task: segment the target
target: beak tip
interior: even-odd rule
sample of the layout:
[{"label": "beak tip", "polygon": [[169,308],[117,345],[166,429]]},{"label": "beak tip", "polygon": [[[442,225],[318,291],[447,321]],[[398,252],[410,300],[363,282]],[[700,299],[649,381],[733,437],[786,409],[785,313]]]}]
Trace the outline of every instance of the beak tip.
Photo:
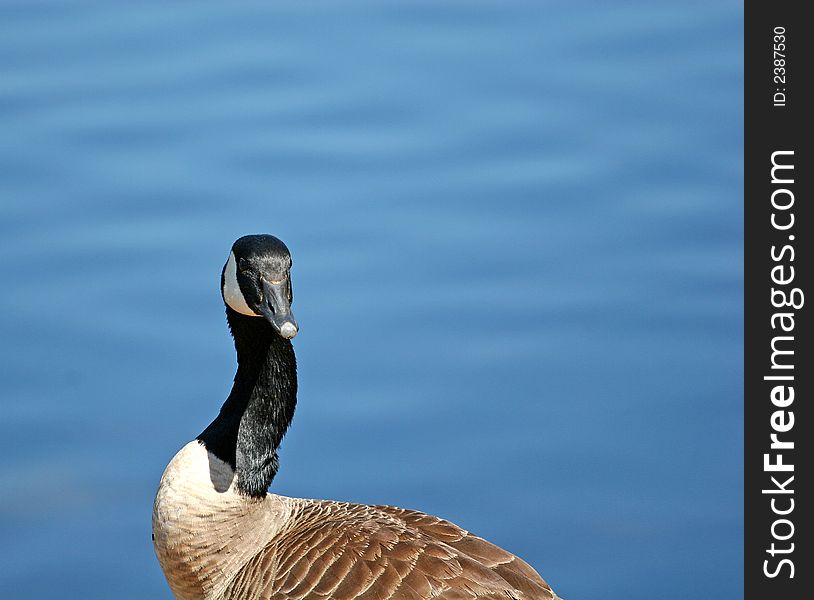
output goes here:
[{"label": "beak tip", "polygon": [[298,329],[296,325],[290,322],[285,322],[280,328],[280,334],[283,338],[287,339],[291,339],[297,335]]}]

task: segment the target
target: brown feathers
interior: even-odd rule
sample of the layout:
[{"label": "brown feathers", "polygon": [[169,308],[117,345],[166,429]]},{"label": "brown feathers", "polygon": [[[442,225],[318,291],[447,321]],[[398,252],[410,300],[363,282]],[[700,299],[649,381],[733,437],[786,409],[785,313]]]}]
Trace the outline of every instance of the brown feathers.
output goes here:
[{"label": "brown feathers", "polygon": [[222,598],[278,600],[423,600],[434,598],[449,600],[489,599],[550,600],[556,598],[551,589],[528,565],[513,555],[445,521],[422,513],[385,506],[370,506],[326,501],[290,499],[292,511],[286,526],[237,573],[224,591]]},{"label": "brown feathers", "polygon": [[387,506],[371,506],[328,501],[296,499],[270,494],[260,501],[236,492],[232,468],[194,441],[181,450],[166,468],[153,510],[153,527],[156,552],[174,595],[181,600],[423,600],[434,598],[446,600],[552,600],[556,598],[547,583],[523,560],[449,522],[423,513]]}]

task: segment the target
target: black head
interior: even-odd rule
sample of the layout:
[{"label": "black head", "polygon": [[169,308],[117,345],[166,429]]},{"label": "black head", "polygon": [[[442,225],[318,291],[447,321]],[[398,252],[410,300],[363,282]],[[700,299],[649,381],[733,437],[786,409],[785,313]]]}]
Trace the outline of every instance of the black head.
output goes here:
[{"label": "black head", "polygon": [[241,236],[233,245],[231,252],[222,273],[221,284],[222,295],[226,306],[241,314],[265,319],[269,321],[280,336],[287,339],[293,338],[298,333],[298,327],[291,311],[291,305],[293,298],[290,275],[292,261],[289,251],[283,242],[269,234]]}]

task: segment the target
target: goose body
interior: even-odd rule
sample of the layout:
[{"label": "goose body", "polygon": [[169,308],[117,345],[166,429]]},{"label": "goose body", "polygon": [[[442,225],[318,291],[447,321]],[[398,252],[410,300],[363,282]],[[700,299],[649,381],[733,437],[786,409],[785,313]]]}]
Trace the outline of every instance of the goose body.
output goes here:
[{"label": "goose body", "polygon": [[221,286],[238,355],[238,368],[233,389],[215,420],[195,439],[182,448],[169,463],[161,479],[153,508],[153,535],[156,554],[174,595],[180,600],[422,600],[437,598],[444,600],[486,599],[549,600],[558,598],[544,580],[521,559],[447,521],[420,512],[390,507],[284,497],[267,491],[277,469],[277,448],[292,418],[296,401],[296,365],[290,340],[298,331],[291,312],[290,256],[283,243],[270,235],[241,237],[235,244],[223,272]]}]

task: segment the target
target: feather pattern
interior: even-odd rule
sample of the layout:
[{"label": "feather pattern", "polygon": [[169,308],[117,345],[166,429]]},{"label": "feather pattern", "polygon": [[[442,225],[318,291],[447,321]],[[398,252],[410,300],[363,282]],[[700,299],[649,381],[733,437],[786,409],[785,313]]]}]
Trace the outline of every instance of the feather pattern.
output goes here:
[{"label": "feather pattern", "polygon": [[495,599],[552,600],[556,597],[547,583],[523,560],[445,520],[416,511],[386,506],[373,506],[322,500],[293,499],[269,493],[262,501],[236,492],[231,468],[195,441],[187,445],[168,466],[160,487],[153,513],[156,550],[173,592],[179,599],[282,600],[425,600],[433,598],[448,600]]},{"label": "feather pattern", "polygon": [[225,589],[224,598],[250,598],[260,600],[370,600],[481,599],[552,600],[556,597],[546,582],[527,564],[515,556],[447,521],[418,512],[386,506],[372,506],[321,500],[287,499],[292,509],[285,527],[241,568]]}]

